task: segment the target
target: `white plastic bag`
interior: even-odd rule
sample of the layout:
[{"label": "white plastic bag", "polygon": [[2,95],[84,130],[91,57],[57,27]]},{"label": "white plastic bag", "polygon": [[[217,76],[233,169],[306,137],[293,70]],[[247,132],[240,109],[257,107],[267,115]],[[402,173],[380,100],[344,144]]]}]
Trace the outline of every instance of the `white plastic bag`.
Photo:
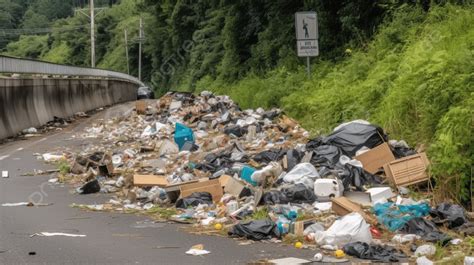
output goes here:
[{"label": "white plastic bag", "polygon": [[318,172],[314,166],[312,164],[308,163],[301,163],[297,165],[289,172],[283,177],[284,182],[296,184],[298,183],[302,183],[307,187],[311,189],[313,189],[315,179],[320,178],[320,176]]},{"label": "white plastic bag", "polygon": [[316,232],[315,237],[315,241],[320,245],[336,245],[340,247],[348,243],[360,241],[360,242],[371,243],[372,237],[369,229],[370,227],[359,213],[355,212],[344,216],[340,219],[336,220],[326,231],[320,232]]}]

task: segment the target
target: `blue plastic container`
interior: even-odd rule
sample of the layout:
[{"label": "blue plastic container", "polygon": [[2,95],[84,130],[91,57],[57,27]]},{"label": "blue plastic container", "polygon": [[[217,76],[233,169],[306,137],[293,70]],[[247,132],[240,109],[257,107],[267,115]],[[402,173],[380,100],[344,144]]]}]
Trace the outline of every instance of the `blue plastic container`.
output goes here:
[{"label": "blue plastic container", "polygon": [[240,174],[240,178],[244,180],[250,184],[254,186],[257,186],[257,182],[253,181],[251,178],[252,174],[256,171],[256,169],[248,166],[244,166],[241,171]]},{"label": "blue plastic container", "polygon": [[185,142],[189,141],[193,143],[194,143],[194,137],[192,129],[180,123],[176,123],[175,126],[174,142],[178,145],[179,149],[180,151],[185,143]]}]

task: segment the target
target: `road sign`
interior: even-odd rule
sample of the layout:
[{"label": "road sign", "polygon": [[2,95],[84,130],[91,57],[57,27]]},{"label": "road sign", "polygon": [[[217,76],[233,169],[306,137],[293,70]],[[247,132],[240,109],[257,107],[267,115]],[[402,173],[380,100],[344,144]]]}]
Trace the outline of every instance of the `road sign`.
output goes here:
[{"label": "road sign", "polygon": [[319,55],[318,42],[318,29],[317,16],[316,12],[310,11],[308,12],[297,12],[295,15],[295,22],[297,45],[297,51],[299,57],[311,57]]},{"label": "road sign", "polygon": [[297,43],[297,55],[300,57],[306,57],[307,71],[308,77],[312,76],[311,75],[310,66],[310,57],[314,57],[319,55],[318,37],[318,27],[317,16],[316,12],[312,11],[305,12],[299,12],[295,13],[295,27]]},{"label": "road sign", "polygon": [[297,52],[299,57],[314,57],[319,55],[318,41],[316,40],[298,40],[297,43]]},{"label": "road sign", "polygon": [[318,29],[317,16],[316,12],[310,11],[308,12],[298,12],[295,14],[296,34],[297,40],[313,40],[318,39]]}]

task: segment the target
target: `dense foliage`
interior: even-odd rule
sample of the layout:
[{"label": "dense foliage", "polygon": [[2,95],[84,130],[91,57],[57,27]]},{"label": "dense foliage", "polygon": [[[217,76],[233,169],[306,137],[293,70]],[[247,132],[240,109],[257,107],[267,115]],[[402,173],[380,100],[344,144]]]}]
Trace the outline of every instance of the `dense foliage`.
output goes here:
[{"label": "dense foliage", "polygon": [[[96,0],[97,5],[110,7],[97,16],[97,61],[99,67],[126,72],[127,64],[125,57],[124,30],[128,30],[131,74],[137,75],[138,55],[138,28],[140,16],[144,21],[145,35],[143,61],[143,77],[160,93],[175,89],[193,91],[208,89],[230,95],[244,107],[267,107],[280,106],[292,116],[298,119],[315,134],[328,132],[336,124],[360,117],[383,126],[394,138],[405,139],[411,144],[425,145],[432,161],[432,173],[443,192],[438,193],[460,200],[468,200],[473,156],[472,135],[473,84],[474,7],[464,1],[432,0],[375,1],[291,0],[234,1],[220,0],[140,0],[102,1]],[[52,0],[0,0],[0,28],[10,29],[0,43],[0,47],[5,54],[41,59],[61,63],[88,66],[90,62],[89,26],[87,17],[73,12],[73,8],[87,7],[87,0],[66,1]],[[303,58],[297,58],[295,50],[294,12],[314,9],[318,13],[320,57],[312,59],[311,77],[306,76]],[[32,28],[47,28],[45,32]]]}]

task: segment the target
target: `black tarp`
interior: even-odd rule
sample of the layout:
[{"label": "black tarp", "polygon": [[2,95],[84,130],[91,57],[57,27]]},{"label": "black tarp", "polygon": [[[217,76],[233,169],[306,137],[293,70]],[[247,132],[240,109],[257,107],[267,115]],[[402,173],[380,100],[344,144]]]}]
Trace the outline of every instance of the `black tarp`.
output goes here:
[{"label": "black tarp", "polygon": [[358,123],[354,122],[355,123],[350,123],[335,131],[330,134],[322,139],[322,143],[329,145],[333,145],[340,148],[343,153],[349,157],[353,157],[360,148],[364,147],[373,148],[381,144],[387,140],[386,136],[381,128],[373,125],[367,124]]}]

